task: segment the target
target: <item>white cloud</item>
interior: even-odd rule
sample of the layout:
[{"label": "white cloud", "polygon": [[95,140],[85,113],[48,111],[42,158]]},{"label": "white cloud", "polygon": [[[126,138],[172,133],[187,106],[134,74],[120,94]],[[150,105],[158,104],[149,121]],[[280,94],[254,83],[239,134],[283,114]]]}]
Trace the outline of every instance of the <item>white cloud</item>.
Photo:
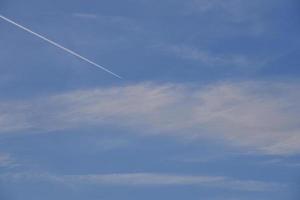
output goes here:
[{"label": "white cloud", "polygon": [[127,147],[131,145],[131,141],[127,139],[121,138],[109,138],[111,139],[105,138],[100,138],[102,139],[98,140],[89,141],[90,146],[89,147],[90,150],[92,147],[93,146],[97,148],[95,149],[99,149],[103,151],[108,151],[112,150],[121,149]]},{"label": "white cloud", "polygon": [[273,19],[267,17],[271,14],[272,6],[276,5],[276,2],[272,1],[264,1],[254,0],[250,1],[238,0],[189,0],[185,1],[184,12],[188,15],[193,15],[202,16],[203,19],[209,19],[209,24],[215,24],[215,30],[223,36],[229,34],[233,36],[241,35],[244,36],[248,35],[256,37],[270,32],[270,19]]},{"label": "white cloud", "polygon": [[98,15],[89,13],[75,13],[71,15],[74,17],[85,19],[97,19],[98,17]]},{"label": "white cloud", "polygon": [[[223,140],[225,143],[249,149],[253,151],[271,154],[295,154],[300,153],[300,115],[298,103],[300,99],[299,88],[297,84],[289,83],[283,84],[267,82],[246,82],[244,83],[223,83],[200,87],[181,84],[167,84],[159,85],[152,83],[144,83],[125,86],[101,88],[68,92],[63,94],[40,98],[25,102],[3,103],[7,107],[0,107],[0,116],[6,119],[0,124],[5,128],[1,132],[17,131],[25,129],[38,132],[89,126],[99,126],[106,124],[125,128],[141,134],[165,134],[186,139],[193,138],[196,143],[198,139],[205,138]],[[15,129],[12,124],[19,128]]]},{"label": "white cloud", "polygon": [[300,167],[300,162],[298,160],[294,160],[279,158],[275,158],[273,159],[269,159],[259,162],[259,164],[266,165],[274,165],[288,167],[296,168]]},{"label": "white cloud", "polygon": [[79,184],[106,185],[115,186],[147,187],[156,186],[181,186],[190,185],[202,187],[222,188],[225,189],[247,191],[268,191],[273,190],[284,189],[285,185],[283,184],[268,182],[248,180],[238,180],[226,177],[212,176],[201,176],[179,175],[169,174],[147,173],[127,173],[105,174],[79,175],[56,175],[44,173],[18,173],[14,174],[10,173],[11,174],[1,174],[0,179],[7,182],[38,181],[42,181],[60,183],[68,186],[75,186]]},{"label": "white cloud", "polygon": [[31,122],[28,122],[26,118],[27,113],[28,115],[27,110],[28,110],[26,105],[19,102],[14,102],[16,103],[10,102],[11,103],[0,102],[0,124],[1,130],[0,132],[15,131],[27,129],[31,127]]},{"label": "white cloud", "polygon": [[15,161],[10,154],[4,153],[0,153],[0,167],[9,167],[7,168],[13,167],[17,165]]},{"label": "white cloud", "polygon": [[122,28],[122,30],[136,31],[140,31],[140,28],[138,24],[137,25],[137,21],[132,18],[127,17],[123,16],[113,15],[100,15],[93,13],[74,13],[73,12],[72,17],[81,19],[90,20],[94,20],[94,21],[102,24],[103,26],[108,25],[110,26]]},{"label": "white cloud", "polygon": [[164,44],[160,45],[156,45],[157,48],[166,53],[175,55],[176,56],[183,59],[196,61],[201,63],[208,67],[225,66],[231,66],[240,68],[243,67],[250,67],[257,66],[255,67],[262,66],[266,61],[259,60],[261,61],[259,62],[254,59],[241,54],[240,55],[236,54],[216,54],[204,49],[200,49],[195,47],[186,45],[168,44]]},{"label": "white cloud", "polygon": [[260,19],[260,17],[261,13],[264,8],[262,2],[256,0],[252,1],[248,1],[246,2],[242,0],[229,0],[225,1],[221,0],[192,0],[187,3],[189,5],[188,7],[190,11],[206,13],[209,12],[214,12],[222,16],[224,20],[229,20],[232,22],[241,22]]}]

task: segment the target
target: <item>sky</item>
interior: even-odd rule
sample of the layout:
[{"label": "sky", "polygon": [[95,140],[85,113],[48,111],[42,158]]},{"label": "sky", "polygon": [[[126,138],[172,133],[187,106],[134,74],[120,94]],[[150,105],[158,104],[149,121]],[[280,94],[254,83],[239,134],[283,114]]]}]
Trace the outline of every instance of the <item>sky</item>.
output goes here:
[{"label": "sky", "polygon": [[0,14],[78,53],[123,77],[119,79],[63,51],[3,20],[0,20],[0,199],[7,200],[118,200],[151,200],[155,199],[190,200],[295,200],[300,198],[300,59],[300,17],[298,0],[91,0],[0,0]]}]

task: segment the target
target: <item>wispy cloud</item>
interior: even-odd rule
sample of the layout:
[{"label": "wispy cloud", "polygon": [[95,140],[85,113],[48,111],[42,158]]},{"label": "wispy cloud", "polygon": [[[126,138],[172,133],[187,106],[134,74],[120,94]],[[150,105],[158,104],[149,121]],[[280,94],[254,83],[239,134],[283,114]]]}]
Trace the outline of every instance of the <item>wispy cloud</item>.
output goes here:
[{"label": "wispy cloud", "polygon": [[170,174],[150,173],[126,173],[104,174],[80,175],[56,175],[45,173],[18,173],[14,174],[1,174],[0,179],[9,182],[36,181],[40,181],[53,182],[63,184],[67,186],[71,186],[83,184],[99,185],[120,186],[142,187],[165,186],[183,186],[190,185],[202,187],[220,188],[232,190],[251,191],[262,191],[260,192],[267,191],[276,190],[285,188],[285,185],[283,184],[268,182],[248,180],[239,180],[226,177],[212,176],[201,176],[179,175]]},{"label": "wispy cloud", "polygon": [[249,58],[248,56],[240,54],[241,55],[235,54],[220,54],[213,53],[205,49],[201,49],[191,46],[186,45],[168,44],[164,44],[160,45],[155,46],[163,52],[174,55],[177,57],[188,60],[196,61],[202,64],[207,67],[213,67],[226,66],[242,68],[253,66],[258,67],[264,64],[265,61],[260,60],[260,62],[256,61],[252,58]]},{"label": "wispy cloud", "polygon": [[227,20],[233,22],[243,22],[247,21],[258,20],[259,19],[263,9],[265,9],[261,3],[260,1],[255,0],[250,2],[246,2],[242,0],[227,0],[226,2],[221,0],[189,0],[191,1],[187,1],[187,3],[188,7],[191,12],[200,12],[204,13],[213,12],[222,17],[223,17],[223,20]]},{"label": "wispy cloud", "polygon": [[[5,103],[1,102],[3,103],[0,103],[0,122],[1,132],[6,132],[24,130],[31,128],[32,126],[31,122],[26,119],[27,112],[28,108],[26,105],[19,102],[15,102]],[[10,106],[15,105],[12,107]]]},{"label": "wispy cloud", "polygon": [[98,17],[98,15],[89,13],[73,13],[72,16],[75,17],[85,19],[97,19]]},{"label": "wispy cloud", "polygon": [[295,159],[297,160],[289,159],[288,157],[286,158],[279,158],[267,159],[263,161],[259,162],[259,164],[266,165],[270,165],[268,166],[272,165],[279,166],[296,168],[300,167],[300,164],[299,160]]},{"label": "wispy cloud", "polygon": [[0,167],[7,167],[9,168],[17,166],[17,163],[16,162],[10,154],[4,153],[0,153]]},{"label": "wispy cloud", "polygon": [[122,28],[124,30],[136,31],[140,31],[140,29],[139,25],[135,19],[123,16],[115,15],[101,15],[93,13],[74,13],[73,12],[72,17],[80,19],[91,20],[97,21],[97,22],[102,24],[103,26],[110,25],[110,26]]},{"label": "wispy cloud", "polygon": [[196,139],[207,138],[221,140],[228,144],[243,147],[251,151],[272,154],[300,154],[300,143],[299,108],[298,104],[300,97],[298,84],[288,83],[284,84],[265,82],[245,82],[243,83],[221,83],[203,87],[191,86],[180,84],[169,84],[159,85],[152,83],[144,83],[125,86],[101,88],[68,92],[64,94],[43,97],[25,102],[1,103],[0,110],[0,118],[3,118],[1,133],[26,129],[31,130],[45,131],[108,124],[133,130],[137,133],[144,134],[163,134],[175,137]]},{"label": "wispy cloud", "polygon": [[225,0],[227,1],[219,0],[189,0],[185,1],[184,12],[188,15],[204,16],[206,20],[209,19],[209,24],[215,24],[215,29],[223,35],[244,35],[258,37],[270,32],[270,20],[267,16],[270,12],[268,11],[272,10],[272,5],[276,5],[276,1],[261,1],[255,0],[251,1],[235,0]]}]

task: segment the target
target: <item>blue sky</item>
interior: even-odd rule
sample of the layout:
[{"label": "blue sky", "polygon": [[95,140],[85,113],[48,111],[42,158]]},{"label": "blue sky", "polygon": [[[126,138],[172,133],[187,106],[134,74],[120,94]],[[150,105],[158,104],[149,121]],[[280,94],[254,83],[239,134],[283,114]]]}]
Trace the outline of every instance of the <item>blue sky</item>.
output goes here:
[{"label": "blue sky", "polygon": [[0,199],[11,200],[67,200],[163,199],[252,200],[280,199],[293,200],[300,197],[300,106],[299,77],[300,27],[299,1],[295,0],[162,0],[112,0],[108,1],[60,0],[0,0],[0,14],[5,16],[73,50],[124,77],[120,80],[58,49],[4,21],[0,22]]}]

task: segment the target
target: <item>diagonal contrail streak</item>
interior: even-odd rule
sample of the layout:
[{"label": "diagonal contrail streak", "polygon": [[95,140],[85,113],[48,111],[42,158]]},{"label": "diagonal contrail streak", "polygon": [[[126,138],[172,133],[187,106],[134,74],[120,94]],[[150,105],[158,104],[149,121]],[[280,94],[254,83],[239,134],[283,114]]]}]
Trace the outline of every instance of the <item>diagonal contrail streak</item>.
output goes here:
[{"label": "diagonal contrail streak", "polygon": [[59,44],[33,31],[7,18],[2,15],[0,15],[0,19],[1,18],[6,21],[20,28],[29,33],[34,35],[43,40],[55,46],[56,47],[61,49],[76,57],[89,63],[94,66],[99,68],[116,77],[121,79],[122,77],[105,68],[94,62],[86,58],[71,50],[62,46]]}]

